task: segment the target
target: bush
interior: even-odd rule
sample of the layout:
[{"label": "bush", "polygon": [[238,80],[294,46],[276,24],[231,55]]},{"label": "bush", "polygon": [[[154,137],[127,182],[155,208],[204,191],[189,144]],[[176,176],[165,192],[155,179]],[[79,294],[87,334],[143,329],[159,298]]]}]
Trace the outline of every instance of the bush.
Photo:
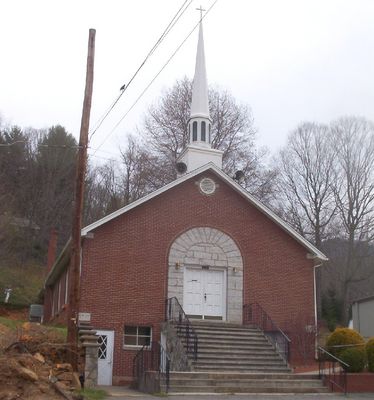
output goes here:
[{"label": "bush", "polygon": [[326,346],[328,351],[334,355],[340,358],[342,352],[343,352],[348,348],[344,347],[335,347],[333,346],[356,345],[363,345],[356,348],[363,350],[364,348],[364,340],[362,336],[356,331],[352,329],[346,328],[336,328],[334,332],[327,337]]},{"label": "bush", "polygon": [[369,372],[374,372],[374,337],[373,337],[371,338],[370,338],[366,345],[366,351],[368,363],[368,368]]},{"label": "bush", "polygon": [[350,366],[344,369],[347,371],[355,373],[363,371],[366,363],[366,355],[364,347],[352,347],[343,349],[340,354],[340,359]]}]

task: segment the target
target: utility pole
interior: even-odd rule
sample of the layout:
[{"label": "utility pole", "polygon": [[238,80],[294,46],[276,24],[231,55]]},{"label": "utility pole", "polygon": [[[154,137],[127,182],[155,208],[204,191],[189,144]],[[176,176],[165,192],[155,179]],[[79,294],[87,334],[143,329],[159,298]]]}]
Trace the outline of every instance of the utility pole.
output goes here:
[{"label": "utility pole", "polygon": [[84,188],[87,160],[87,154],[88,136],[93,84],[95,37],[96,31],[90,28],[89,32],[86,79],[80,134],[76,171],[75,200],[74,198],[72,229],[71,250],[71,256],[69,268],[69,297],[68,320],[68,329],[67,340],[71,347],[71,362],[75,370],[77,370],[78,358],[78,334],[77,330],[80,287],[80,271],[81,249],[81,232]]}]

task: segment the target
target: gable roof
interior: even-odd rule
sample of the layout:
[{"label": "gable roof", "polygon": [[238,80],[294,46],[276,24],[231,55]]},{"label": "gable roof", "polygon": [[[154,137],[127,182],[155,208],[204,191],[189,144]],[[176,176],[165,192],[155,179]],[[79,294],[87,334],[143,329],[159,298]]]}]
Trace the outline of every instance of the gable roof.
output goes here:
[{"label": "gable roof", "polygon": [[246,200],[269,218],[304,247],[310,252],[313,257],[322,261],[327,261],[328,259],[324,254],[292,228],[289,224],[284,221],[271,210],[263,204],[242,187],[235,181],[218,168],[213,163],[209,163],[188,173],[173,181],[161,188],[147,195],[116,211],[93,223],[82,229],[81,235],[85,236],[90,232],[125,213],[135,208],[157,196],[206,171],[211,171],[219,177]]}]

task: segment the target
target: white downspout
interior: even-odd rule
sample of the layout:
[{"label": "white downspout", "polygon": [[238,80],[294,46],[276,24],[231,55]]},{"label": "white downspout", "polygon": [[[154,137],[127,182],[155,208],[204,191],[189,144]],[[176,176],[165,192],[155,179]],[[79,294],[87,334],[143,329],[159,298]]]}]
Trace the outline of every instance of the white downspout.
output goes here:
[{"label": "white downspout", "polygon": [[318,325],[317,305],[317,297],[316,278],[316,270],[317,268],[322,266],[322,262],[318,263],[320,264],[314,265],[313,272],[313,278],[314,298],[314,315],[316,331],[315,340],[315,357],[317,360],[318,356],[318,335],[317,337],[318,331],[317,329]]}]

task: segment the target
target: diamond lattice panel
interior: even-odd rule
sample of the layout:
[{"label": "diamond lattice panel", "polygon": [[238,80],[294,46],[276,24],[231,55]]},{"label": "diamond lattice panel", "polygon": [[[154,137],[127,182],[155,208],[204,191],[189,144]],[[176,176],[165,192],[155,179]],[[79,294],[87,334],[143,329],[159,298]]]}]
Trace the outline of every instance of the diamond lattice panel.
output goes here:
[{"label": "diamond lattice panel", "polygon": [[98,343],[100,346],[98,349],[98,358],[102,360],[102,359],[106,359],[107,355],[107,335],[100,335],[98,339]]}]

